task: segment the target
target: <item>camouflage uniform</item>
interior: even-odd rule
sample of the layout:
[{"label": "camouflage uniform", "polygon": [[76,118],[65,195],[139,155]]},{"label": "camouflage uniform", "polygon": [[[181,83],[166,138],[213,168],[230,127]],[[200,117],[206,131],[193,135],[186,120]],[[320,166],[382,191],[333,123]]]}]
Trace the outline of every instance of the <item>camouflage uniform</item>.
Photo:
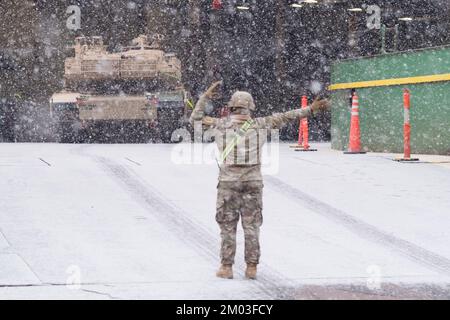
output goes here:
[{"label": "camouflage uniform", "polygon": [[[259,233],[263,221],[262,212],[262,199],[263,181],[261,171],[261,150],[266,138],[267,131],[260,130],[278,129],[288,122],[310,116],[312,111],[309,107],[269,116],[253,119],[253,124],[226,159],[220,166],[219,182],[218,186],[216,220],[221,230],[221,255],[222,265],[233,265],[236,249],[236,232],[239,219],[241,217],[245,238],[245,259],[248,264],[258,264],[260,256]],[[203,94],[196,105],[190,119],[192,125],[196,121],[201,121],[204,127],[215,130],[214,137],[218,148],[221,153],[233,138],[235,134],[250,117],[233,114],[226,118],[220,119],[206,116],[204,111],[209,99]]]},{"label": "camouflage uniform", "polygon": [[263,222],[262,211],[262,195],[263,185],[262,181],[239,181],[235,182],[225,181],[220,181],[218,185],[217,203],[216,220],[220,227],[221,231],[221,261],[223,265],[230,265],[234,264],[234,258],[236,250],[236,234],[238,222],[240,217],[242,218],[242,226],[244,231],[245,241],[245,257],[246,263],[251,263],[258,264],[260,256],[259,235],[259,229]]}]

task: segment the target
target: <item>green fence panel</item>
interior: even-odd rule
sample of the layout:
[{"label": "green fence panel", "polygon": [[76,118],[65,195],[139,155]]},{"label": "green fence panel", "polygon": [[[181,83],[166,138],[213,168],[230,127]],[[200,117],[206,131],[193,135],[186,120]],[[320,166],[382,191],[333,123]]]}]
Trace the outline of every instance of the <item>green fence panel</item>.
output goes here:
[{"label": "green fence panel", "polygon": [[[373,87],[356,89],[359,97],[360,109],[361,139],[363,147],[366,151],[403,153],[403,89],[408,88],[411,92],[411,144],[413,153],[450,155],[450,81],[443,81],[430,83]],[[368,58],[349,60],[336,63],[333,67],[332,74],[333,84],[419,76],[450,73],[450,47],[442,47],[412,52],[385,55]],[[350,101],[350,89],[332,91],[332,148],[339,150],[346,150],[348,146],[350,115],[351,106]]]}]

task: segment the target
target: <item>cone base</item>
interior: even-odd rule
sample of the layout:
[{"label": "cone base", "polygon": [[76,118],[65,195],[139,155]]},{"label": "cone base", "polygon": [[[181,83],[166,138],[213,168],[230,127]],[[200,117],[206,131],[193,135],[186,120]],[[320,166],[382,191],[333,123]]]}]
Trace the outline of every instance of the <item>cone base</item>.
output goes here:
[{"label": "cone base", "polygon": [[303,148],[302,145],[290,145],[289,148]]},{"label": "cone base", "polygon": [[310,149],[312,148],[306,149],[302,148],[298,148],[294,150],[297,152],[316,152],[319,150],[315,149]]},{"label": "cone base", "polygon": [[421,161],[417,158],[407,158],[409,159],[403,158],[396,158],[398,159],[393,159],[393,161],[400,162],[416,162]]},{"label": "cone base", "polygon": [[353,154],[357,155],[358,154],[366,154],[368,153],[363,151],[355,152],[349,151],[345,151],[344,154],[349,154],[349,155]]}]

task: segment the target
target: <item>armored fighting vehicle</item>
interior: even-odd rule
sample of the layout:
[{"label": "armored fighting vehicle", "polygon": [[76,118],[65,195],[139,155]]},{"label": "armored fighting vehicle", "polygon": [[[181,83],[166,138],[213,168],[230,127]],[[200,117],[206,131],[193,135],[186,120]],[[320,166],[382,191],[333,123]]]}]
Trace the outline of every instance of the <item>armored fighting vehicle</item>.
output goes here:
[{"label": "armored fighting vehicle", "polygon": [[50,100],[51,115],[56,119],[61,142],[79,142],[92,139],[107,142],[143,142],[158,138],[164,141],[169,140],[172,132],[186,123],[189,109],[186,104],[187,94],[181,83],[180,61],[174,54],[166,53],[160,48],[160,36],[149,37],[143,34],[133,40],[131,45],[118,52],[108,52],[101,37],[79,37],[74,40],[75,56],[65,59],[64,90],[53,95]]}]

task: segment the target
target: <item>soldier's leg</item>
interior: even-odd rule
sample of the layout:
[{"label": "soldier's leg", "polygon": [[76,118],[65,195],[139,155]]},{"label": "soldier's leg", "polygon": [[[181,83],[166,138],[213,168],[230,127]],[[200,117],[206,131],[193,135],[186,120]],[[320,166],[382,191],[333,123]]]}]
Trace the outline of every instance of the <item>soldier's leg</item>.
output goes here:
[{"label": "soldier's leg", "polygon": [[259,240],[260,228],[263,222],[262,211],[262,189],[263,191],[262,183],[252,183],[249,187],[247,192],[242,195],[243,205],[241,209],[242,223],[245,239],[245,260],[247,264],[258,264],[260,257],[260,245]]},{"label": "soldier's leg", "polygon": [[239,212],[236,207],[235,195],[234,191],[219,184],[218,189],[217,205],[216,220],[220,228],[221,242],[221,247],[220,256],[222,265],[233,265],[236,251],[236,234],[239,217]]},{"label": "soldier's leg", "polygon": [[230,265],[234,264],[234,260],[236,251],[236,236],[238,220],[231,222],[223,222],[219,224],[221,231],[221,253],[220,251],[221,263],[224,265]]}]

